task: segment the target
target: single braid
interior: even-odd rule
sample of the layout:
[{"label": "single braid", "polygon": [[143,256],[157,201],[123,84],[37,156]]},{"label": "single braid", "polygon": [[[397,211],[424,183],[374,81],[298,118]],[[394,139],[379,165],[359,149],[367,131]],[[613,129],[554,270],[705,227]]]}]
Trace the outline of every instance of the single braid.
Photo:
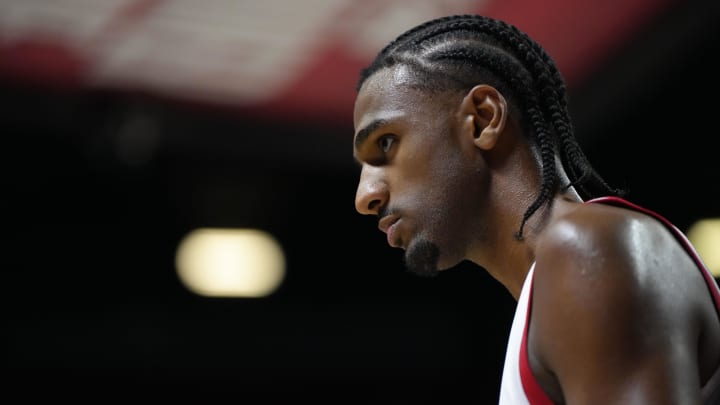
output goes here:
[{"label": "single braid", "polygon": [[622,191],[610,187],[593,168],[577,142],[567,106],[567,94],[565,82],[551,57],[538,43],[514,26],[502,21],[479,15],[453,15],[430,20],[403,33],[381,50],[371,64],[361,71],[357,89],[378,70],[400,64],[406,65],[417,75],[419,87],[435,91],[449,90],[466,91],[479,83],[487,83],[497,88],[520,113],[521,121],[527,128],[531,140],[537,148],[541,164],[541,184],[534,200],[525,211],[515,236],[518,241],[522,239],[525,224],[536,211],[550,202],[560,183],[556,160],[557,155],[570,181],[563,188],[575,187],[583,198],[591,198],[601,195],[623,195]]}]

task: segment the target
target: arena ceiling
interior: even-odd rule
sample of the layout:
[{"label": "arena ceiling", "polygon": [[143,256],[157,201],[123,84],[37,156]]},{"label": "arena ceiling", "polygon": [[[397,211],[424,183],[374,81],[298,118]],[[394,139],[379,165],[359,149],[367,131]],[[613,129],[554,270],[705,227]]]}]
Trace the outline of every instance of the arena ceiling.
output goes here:
[{"label": "arena ceiling", "polygon": [[10,78],[63,86],[145,92],[171,98],[235,108],[256,115],[276,116],[280,110],[284,120],[327,122],[348,120],[357,72],[391,38],[420,21],[445,14],[477,12],[505,19],[534,36],[556,60],[571,86],[578,86],[594,73],[620,48],[643,32],[660,14],[679,0],[619,0],[598,2],[593,0],[426,0],[358,1],[348,0],[270,1],[192,0],[1,0],[0,5],[0,74]]}]

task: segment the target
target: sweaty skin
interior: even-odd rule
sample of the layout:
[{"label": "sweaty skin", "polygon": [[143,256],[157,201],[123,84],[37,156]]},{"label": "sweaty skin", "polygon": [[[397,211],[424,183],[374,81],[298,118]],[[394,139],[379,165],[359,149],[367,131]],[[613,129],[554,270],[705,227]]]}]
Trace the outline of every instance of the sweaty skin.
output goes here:
[{"label": "sweaty skin", "polygon": [[[413,76],[403,65],[379,70],[364,83],[357,96],[354,113],[354,157],[362,167],[356,197],[356,209],[363,214],[377,216],[379,228],[388,235],[388,244],[405,250],[404,259],[408,268],[422,275],[434,275],[467,259],[483,267],[517,299],[530,266],[535,261],[535,281],[528,350],[532,369],[545,392],[558,404],[701,404],[704,387],[720,364],[720,323],[705,283],[687,253],[656,219],[627,209],[599,204],[584,204],[572,187],[556,193],[550,204],[529,218],[522,241],[514,237],[524,213],[540,188],[540,168],[536,153],[500,91],[482,83],[465,92],[430,92],[413,85]],[[562,167],[558,164],[563,185],[567,183]]]}]

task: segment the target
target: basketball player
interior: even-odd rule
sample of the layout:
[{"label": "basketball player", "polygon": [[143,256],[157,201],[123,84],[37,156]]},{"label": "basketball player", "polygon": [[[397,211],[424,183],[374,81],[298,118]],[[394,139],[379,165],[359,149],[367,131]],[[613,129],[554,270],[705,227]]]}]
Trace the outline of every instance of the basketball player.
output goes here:
[{"label": "basketball player", "polygon": [[362,165],[355,205],[360,214],[374,215],[390,246],[403,249],[405,266],[420,275],[433,276],[468,259],[485,269],[519,301],[509,338],[499,396],[501,404],[720,404],[720,298],[719,287],[685,236],[664,218],[623,198],[622,192],[609,186],[591,166],[576,140],[567,107],[564,80],[549,55],[527,35],[505,22],[477,15],[461,15],[434,19],[407,31],[387,45],[361,74],[354,112],[354,158]]}]

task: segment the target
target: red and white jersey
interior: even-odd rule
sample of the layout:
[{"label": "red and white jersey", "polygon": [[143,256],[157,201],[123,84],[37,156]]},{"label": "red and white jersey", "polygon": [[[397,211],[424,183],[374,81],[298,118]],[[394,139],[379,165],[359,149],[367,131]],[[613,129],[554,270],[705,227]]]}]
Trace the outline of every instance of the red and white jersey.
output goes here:
[{"label": "red and white jersey", "polygon": [[[553,405],[552,401],[543,390],[535,378],[530,367],[527,352],[527,328],[532,299],[532,285],[535,263],[533,263],[524,281],[517,305],[509,337],[501,383],[499,405]],[[720,313],[720,290],[716,281],[684,234],[666,219],[656,213],[616,197],[602,197],[585,202],[589,203],[604,203],[632,209],[645,213],[658,219],[673,233],[676,238],[684,247],[696,263],[704,278],[715,303],[719,315]],[[720,394],[720,388],[718,388],[712,397],[717,398]],[[720,368],[716,372],[716,377],[720,372]]]},{"label": "red and white jersey", "polygon": [[551,401],[537,383],[528,363],[526,345],[526,329],[535,263],[533,263],[524,281],[512,324],[508,341],[502,378],[499,402],[500,405],[537,405],[542,404],[553,405]]}]

